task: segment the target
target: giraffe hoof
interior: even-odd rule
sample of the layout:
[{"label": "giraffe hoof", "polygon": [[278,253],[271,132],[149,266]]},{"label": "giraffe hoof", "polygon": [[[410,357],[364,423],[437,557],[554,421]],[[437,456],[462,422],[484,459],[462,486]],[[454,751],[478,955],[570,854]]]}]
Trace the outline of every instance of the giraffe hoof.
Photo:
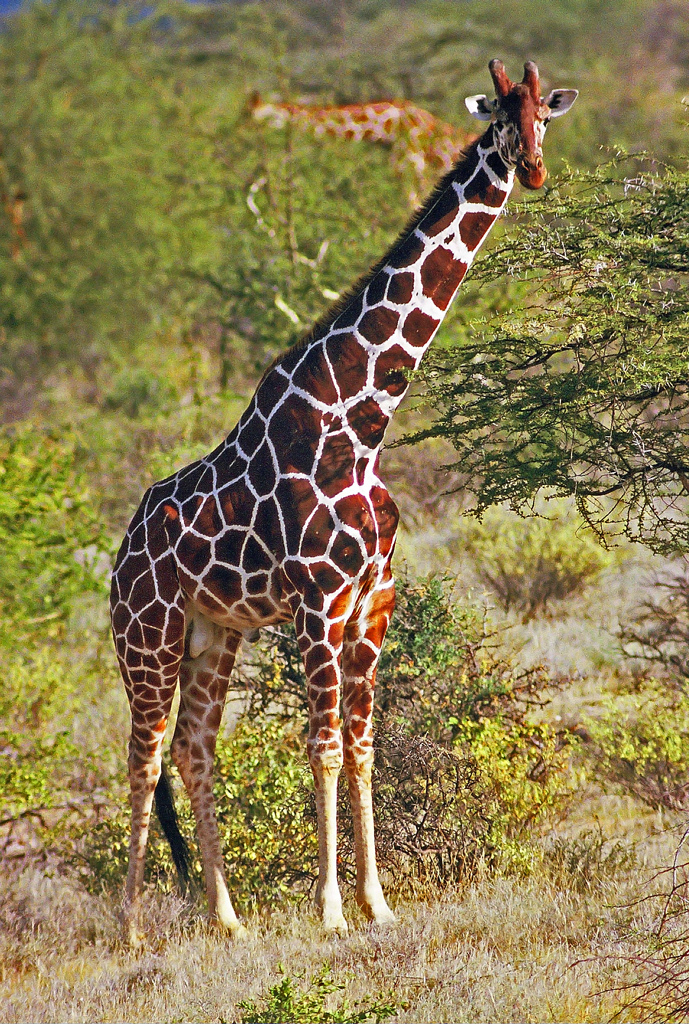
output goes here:
[{"label": "giraffe hoof", "polygon": [[366,900],[365,898],[357,897],[357,902],[362,912],[374,925],[388,927],[397,923],[397,918],[381,895],[380,899],[374,900]]},{"label": "giraffe hoof", "polygon": [[333,925],[323,926],[326,938],[345,938],[348,936],[349,930],[346,920]]},{"label": "giraffe hoof", "polygon": [[341,914],[324,917],[322,924],[324,931],[328,937],[338,937],[343,938],[348,935],[349,929],[346,921]]},{"label": "giraffe hoof", "polygon": [[370,917],[373,924],[383,927],[391,927],[397,923],[397,918],[387,905],[371,913]]},{"label": "giraffe hoof", "polygon": [[249,933],[246,927],[239,922],[235,927],[228,929],[229,935],[233,942],[243,942],[247,941],[249,937]]},{"label": "giraffe hoof", "polygon": [[239,920],[231,921],[222,921],[217,917],[209,918],[208,925],[212,928],[227,935],[233,941],[242,942],[248,939],[249,933],[245,926]]}]

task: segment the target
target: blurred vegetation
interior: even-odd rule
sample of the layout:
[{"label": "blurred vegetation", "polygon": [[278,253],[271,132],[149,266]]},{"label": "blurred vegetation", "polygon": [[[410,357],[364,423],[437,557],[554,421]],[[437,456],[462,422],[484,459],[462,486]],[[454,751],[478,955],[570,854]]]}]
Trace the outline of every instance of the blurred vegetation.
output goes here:
[{"label": "blurred vegetation", "polygon": [[638,660],[649,668],[668,679],[677,687],[685,689],[689,680],[689,561],[686,557],[668,571],[656,575],[648,597],[641,603],[634,618],[622,627],[620,634],[627,656]]},{"label": "blurred vegetation", "polygon": [[595,759],[599,778],[622,788],[655,809],[662,807],[686,811],[689,801],[689,699],[684,692],[672,692],[664,685],[651,681],[634,692],[618,695],[615,700],[607,699],[603,714],[586,720],[585,725],[590,743],[589,755]]},{"label": "blurred vegetation", "polygon": [[104,530],[84,481],[76,466],[76,438],[68,433],[36,432],[26,425],[0,432],[0,545],[2,549],[0,564],[0,608],[15,620],[26,621],[29,625],[63,619],[76,596],[92,591],[104,596],[106,589],[102,582],[110,570],[108,551],[111,543]]}]

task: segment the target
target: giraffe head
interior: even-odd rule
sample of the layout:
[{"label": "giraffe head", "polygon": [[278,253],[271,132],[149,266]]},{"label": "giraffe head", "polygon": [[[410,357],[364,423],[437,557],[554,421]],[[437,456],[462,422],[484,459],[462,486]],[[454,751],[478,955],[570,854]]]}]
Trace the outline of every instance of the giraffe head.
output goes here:
[{"label": "giraffe head", "polygon": [[540,94],[538,67],[531,60],[524,65],[524,76],[521,83],[514,83],[508,78],[502,61],[495,59],[488,64],[496,91],[496,99],[491,101],[484,95],[471,96],[464,100],[468,109],[475,118],[493,122],[495,142],[502,158],[510,166],[516,167],[516,174],[521,184],[530,189],[540,189],[547,176],[542,151],[542,144],[547,124],[551,118],[561,116],[569,110],[578,95],[577,89],[558,89],[551,91],[545,99]]}]

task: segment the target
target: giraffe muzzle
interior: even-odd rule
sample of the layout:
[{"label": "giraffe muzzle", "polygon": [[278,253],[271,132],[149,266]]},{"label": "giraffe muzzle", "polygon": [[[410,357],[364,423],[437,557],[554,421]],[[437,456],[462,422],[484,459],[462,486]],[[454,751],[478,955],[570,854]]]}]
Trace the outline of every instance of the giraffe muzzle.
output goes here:
[{"label": "giraffe muzzle", "polygon": [[526,154],[521,154],[517,162],[516,173],[518,179],[523,187],[532,190],[537,190],[544,184],[548,173],[541,155],[537,154],[530,155]]}]

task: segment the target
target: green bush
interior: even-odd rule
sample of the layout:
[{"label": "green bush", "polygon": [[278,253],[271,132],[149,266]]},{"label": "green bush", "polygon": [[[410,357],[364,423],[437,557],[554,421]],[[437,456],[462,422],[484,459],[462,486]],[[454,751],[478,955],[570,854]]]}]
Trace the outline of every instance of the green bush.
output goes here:
[{"label": "green bush", "polygon": [[283,974],[282,980],[270,988],[269,992],[260,1005],[255,1001],[243,1001],[238,1004],[243,1013],[240,1024],[343,1024],[366,1024],[371,1021],[377,1024],[395,1015],[399,1007],[390,994],[368,998],[351,1006],[346,998],[340,1000],[336,1008],[331,1008],[333,995],[344,990],[345,986],[332,980],[329,964],[325,966],[306,988],[298,989],[293,979],[286,975],[280,964],[280,969]]},{"label": "green bush", "polygon": [[[562,805],[579,781],[570,764],[570,737],[534,720],[532,708],[548,702],[549,679],[541,669],[521,670],[493,651],[485,622],[452,599],[450,581],[435,577],[414,581],[404,576],[397,583],[397,606],[381,657],[376,690],[376,755],[374,781],[379,864],[394,871],[398,884],[404,876],[444,882],[465,874],[479,859],[498,867],[528,868],[534,857],[533,831],[549,812]],[[249,691],[249,716],[271,711],[288,719],[296,712],[306,717],[306,684],[294,635],[288,627],[271,635],[267,649],[257,649],[255,668],[242,680]],[[340,866],[350,879],[354,872],[353,834],[345,784],[340,789]],[[315,809],[312,801],[308,805],[315,829]]]},{"label": "green bush", "polygon": [[108,553],[110,546],[78,468],[77,438],[68,431],[59,434],[25,424],[0,430],[0,603],[4,618],[8,615],[15,621],[33,620],[34,624],[64,619],[73,600],[86,591],[106,594],[105,577],[109,569]]},{"label": "green bush", "polygon": [[76,840],[94,825],[105,808],[122,795],[121,779],[124,772],[124,759],[118,761],[114,750],[116,741],[123,738],[115,706],[119,693],[102,689],[105,681],[113,680],[113,673],[104,672],[100,658],[78,659],[71,665],[59,646],[48,643],[14,651],[2,650],[2,686],[0,690],[0,856],[12,847],[16,858],[30,857],[51,851],[64,860],[72,859]]},{"label": "green bush", "polygon": [[602,548],[578,517],[554,505],[549,518],[523,518],[500,507],[488,510],[480,521],[472,520],[466,526],[465,545],[481,580],[491,588],[505,610],[518,609],[530,618],[545,610],[550,603],[580,594],[613,560],[613,556]]},{"label": "green bush", "polygon": [[604,715],[596,718],[588,717],[582,723],[588,735],[588,758],[597,777],[617,785],[652,807],[686,811],[689,806],[689,697],[685,693],[671,691],[655,681],[644,682],[639,691],[606,699]]}]

